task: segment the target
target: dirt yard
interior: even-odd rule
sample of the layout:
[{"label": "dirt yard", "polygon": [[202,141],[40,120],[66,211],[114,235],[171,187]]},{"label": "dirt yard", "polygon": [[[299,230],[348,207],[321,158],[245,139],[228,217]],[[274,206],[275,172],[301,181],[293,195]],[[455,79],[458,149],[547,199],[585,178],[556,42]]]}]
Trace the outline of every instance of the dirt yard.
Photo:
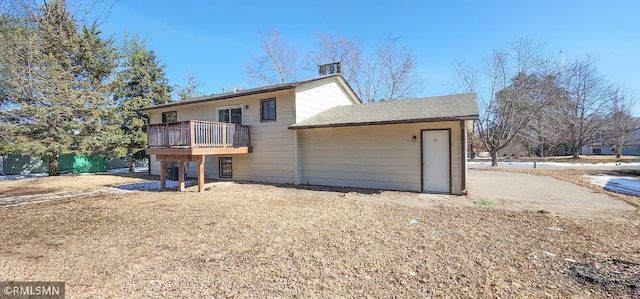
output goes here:
[{"label": "dirt yard", "polygon": [[193,186],[183,193],[173,192],[115,191],[108,186],[145,181],[144,177],[104,176],[69,176],[0,182],[0,193],[6,197],[33,196],[36,188],[49,193],[86,191],[86,195],[0,208],[0,280],[65,281],[67,298],[124,297],[209,297],[224,298],[247,297],[420,297],[511,298],[515,297],[562,298],[640,297],[640,216],[637,212],[623,219],[583,219],[542,211],[522,211],[499,209],[462,197],[368,190],[299,189],[283,186],[221,182],[207,183],[207,192],[197,193]]}]

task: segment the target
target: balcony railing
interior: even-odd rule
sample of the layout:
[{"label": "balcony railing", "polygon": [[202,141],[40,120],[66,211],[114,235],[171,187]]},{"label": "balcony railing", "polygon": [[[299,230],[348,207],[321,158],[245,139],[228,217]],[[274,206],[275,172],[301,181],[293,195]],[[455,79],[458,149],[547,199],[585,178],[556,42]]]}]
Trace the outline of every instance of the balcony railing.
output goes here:
[{"label": "balcony railing", "polygon": [[213,148],[250,147],[250,126],[234,124],[193,120],[179,122],[158,124],[150,124],[147,131],[149,148]]}]

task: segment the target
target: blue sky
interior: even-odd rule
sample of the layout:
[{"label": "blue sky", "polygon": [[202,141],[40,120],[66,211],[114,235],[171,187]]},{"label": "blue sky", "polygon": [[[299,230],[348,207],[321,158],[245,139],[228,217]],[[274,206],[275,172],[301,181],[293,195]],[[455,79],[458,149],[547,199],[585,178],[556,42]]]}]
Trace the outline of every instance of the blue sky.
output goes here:
[{"label": "blue sky", "polygon": [[[105,0],[92,10],[99,18],[103,32],[108,35],[114,34],[119,43],[125,33],[136,34],[147,40],[148,47],[156,52],[166,68],[166,74],[173,84],[183,84],[185,74],[190,73],[206,84],[201,88],[204,93],[220,93],[222,87],[238,86],[253,87],[246,71],[246,65],[254,56],[260,54],[259,34],[275,26],[289,43],[305,51],[314,49],[318,33],[333,33],[360,40],[365,51],[370,50],[382,39],[400,36],[399,43],[411,49],[417,56],[424,87],[418,96],[440,95],[455,92],[451,63],[456,58],[461,58],[474,65],[481,66],[483,58],[496,49],[506,48],[507,43],[524,36],[543,42],[549,52],[561,52],[568,60],[591,53],[601,57],[597,68],[614,83],[631,88],[640,94],[640,1],[597,1],[587,0],[547,1],[406,1],[350,1],[346,0],[304,1],[227,1]],[[636,107],[636,114],[640,116],[640,107]]]}]

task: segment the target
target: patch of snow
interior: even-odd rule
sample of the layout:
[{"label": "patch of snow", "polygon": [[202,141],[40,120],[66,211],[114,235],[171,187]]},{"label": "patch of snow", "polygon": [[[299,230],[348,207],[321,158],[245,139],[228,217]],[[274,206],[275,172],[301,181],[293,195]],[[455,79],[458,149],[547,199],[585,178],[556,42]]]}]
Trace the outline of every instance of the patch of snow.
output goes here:
[{"label": "patch of snow", "polygon": [[[551,166],[622,166],[617,164],[615,163],[617,162],[597,163],[580,163],[558,162],[537,162],[538,165]],[[640,166],[640,162],[632,162],[628,163],[622,163],[622,165],[627,166]]]},{"label": "patch of snow", "polygon": [[618,193],[640,196],[640,181],[638,178],[634,177],[608,176],[609,175],[586,175],[585,177],[589,178],[592,184],[595,184],[601,186],[606,190]]},{"label": "patch of snow", "polygon": [[[8,175],[0,175],[0,181],[10,181],[24,179],[33,178],[46,177],[49,175],[46,173],[36,173],[34,174],[30,174]],[[115,173],[124,173],[128,172],[128,168],[115,168],[107,171],[108,172],[88,173],[84,173],[79,175],[92,175],[96,174]],[[148,172],[148,167],[136,167],[133,172],[139,173],[143,173]]]},{"label": "patch of snow", "polygon": [[[147,191],[160,190],[160,181],[149,181],[151,182],[146,182],[127,184],[125,185],[115,186],[115,188],[132,191]],[[166,188],[170,189],[173,188],[177,188],[179,185],[179,181],[166,180]],[[197,183],[194,181],[185,181],[185,187],[191,186]]]},{"label": "patch of snow", "polygon": [[[127,168],[113,168],[115,169],[110,169],[106,172],[111,173],[124,173],[129,171],[129,169]],[[139,173],[144,172],[148,172],[148,167],[135,167],[134,170],[134,172]]]},{"label": "patch of snow", "polygon": [[96,191],[72,192],[56,192],[43,194],[39,194],[15,196],[6,196],[0,195],[0,207],[11,207],[35,203],[46,202],[60,199],[71,198],[81,196],[96,196],[104,194],[121,194],[130,192],[130,191],[113,188],[103,188],[105,189],[94,190]]},{"label": "patch of snow", "polygon": [[37,173],[35,174],[26,174],[12,175],[8,175],[0,176],[0,181],[9,181],[23,179],[32,178],[45,177],[49,175],[46,173]]},{"label": "patch of snow", "polygon": [[[547,166],[568,167],[585,166],[583,167],[604,166],[619,166],[615,162],[601,163],[580,163],[558,162],[536,162],[538,166]],[[534,162],[519,162],[499,161],[499,165],[533,165]],[[492,161],[469,161],[468,164],[475,165],[490,165]],[[623,166],[640,166],[640,162],[631,162],[629,163],[622,163]]]}]

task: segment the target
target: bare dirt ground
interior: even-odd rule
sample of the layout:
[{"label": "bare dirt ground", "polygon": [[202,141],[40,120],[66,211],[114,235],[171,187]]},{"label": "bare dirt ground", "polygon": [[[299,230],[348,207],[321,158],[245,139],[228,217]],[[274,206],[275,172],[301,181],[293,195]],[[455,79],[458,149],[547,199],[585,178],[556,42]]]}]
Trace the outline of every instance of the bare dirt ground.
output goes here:
[{"label": "bare dirt ground", "polygon": [[113,193],[121,193],[121,190],[112,188],[114,186],[130,183],[136,183],[158,178],[147,177],[138,173],[124,173],[116,175],[66,175],[54,177],[49,177],[4,181],[0,181],[0,207],[13,206],[33,202],[43,202],[65,198],[71,198],[83,195],[97,195]]},{"label": "bare dirt ground", "polygon": [[[459,297],[477,298],[498,297],[568,298],[640,298],[640,214],[631,212],[628,217],[581,218],[535,210],[498,209],[491,205],[472,204],[476,200],[463,197],[369,190],[350,190],[317,188],[299,189],[284,186],[212,182],[205,193],[197,193],[193,187],[184,192],[103,192],[37,203],[0,208],[0,280],[44,280],[65,281],[68,298],[125,297]],[[0,183],[0,193],[13,192],[12,198],[37,187],[47,192],[102,189],[106,186],[143,181],[145,177],[107,176],[67,176]]]}]

